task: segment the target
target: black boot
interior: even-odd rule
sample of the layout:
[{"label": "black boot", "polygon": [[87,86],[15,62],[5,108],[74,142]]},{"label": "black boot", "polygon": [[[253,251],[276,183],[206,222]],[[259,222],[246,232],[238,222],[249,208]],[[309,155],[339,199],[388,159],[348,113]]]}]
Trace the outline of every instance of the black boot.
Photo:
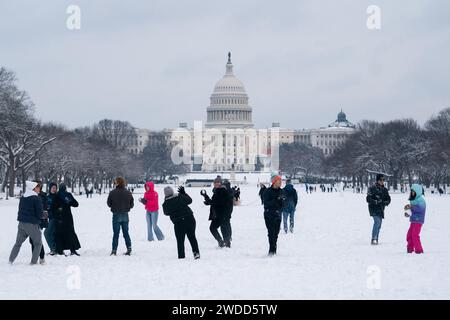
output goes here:
[{"label": "black boot", "polygon": [[378,245],[378,240],[376,239],[372,239],[371,241],[371,245]]},{"label": "black boot", "polygon": [[200,253],[196,252],[198,253],[194,253],[194,258],[195,260],[200,259]]},{"label": "black boot", "polygon": [[218,245],[221,249],[222,248],[226,245],[225,244],[223,240],[219,240],[221,241],[218,241]]},{"label": "black boot", "polygon": [[110,256],[116,256],[117,255],[117,251],[116,250],[112,250]]},{"label": "black boot", "polygon": [[128,248],[126,253],[124,254],[130,256],[131,256],[132,249],[130,248],[132,247]]},{"label": "black boot", "polygon": [[69,255],[74,256],[72,255],[80,256],[80,254],[75,250],[71,250],[71,254]]}]

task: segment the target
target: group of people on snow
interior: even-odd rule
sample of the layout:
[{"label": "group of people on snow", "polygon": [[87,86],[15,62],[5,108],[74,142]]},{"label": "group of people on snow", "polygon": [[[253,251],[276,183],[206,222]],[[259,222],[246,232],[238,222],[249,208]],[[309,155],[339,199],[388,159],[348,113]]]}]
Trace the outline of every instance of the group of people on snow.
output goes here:
[{"label": "group of people on snow", "polygon": [[[407,233],[406,239],[407,241],[407,252],[410,253],[423,254],[423,249],[420,238],[420,232],[425,220],[426,206],[426,202],[424,196],[424,189],[422,185],[418,184],[413,184],[410,189],[409,204],[404,206],[405,213],[405,217],[409,218],[410,222],[410,227]],[[368,206],[370,215],[373,219],[372,237],[371,244],[374,245],[378,245],[379,235],[384,216],[385,208],[391,203],[391,199],[388,190],[385,186],[385,176],[382,174],[377,174],[375,184],[369,188],[366,199]]]},{"label": "group of people on snow", "polygon": [[26,181],[26,190],[19,202],[18,217],[18,229],[15,243],[11,251],[9,262],[12,264],[15,260],[19,252],[24,241],[29,237],[32,249],[32,255],[31,264],[37,264],[39,259],[39,264],[45,264],[45,254],[42,241],[42,234],[41,230],[45,228],[44,235],[50,249],[50,255],[65,255],[64,250],[70,250],[70,255],[79,255],[77,251],[81,246],[75,231],[71,207],[77,207],[78,203],[72,195],[67,190],[65,185],[61,184],[58,189],[56,184],[49,184],[49,194],[43,193],[41,183],[32,181]]},{"label": "group of people on snow", "polygon": [[[41,182],[26,181],[26,190],[19,202],[17,237],[9,258],[11,265],[15,260],[24,241],[29,237],[32,250],[31,264],[45,264],[45,253],[42,241],[42,229],[50,251],[50,255],[65,255],[64,250],[70,250],[70,255],[79,255],[77,251],[81,246],[75,231],[71,207],[78,207],[78,203],[63,183],[58,186],[53,182],[48,185],[49,194],[42,191]],[[260,184],[259,196],[264,209],[264,217],[269,243],[269,257],[277,254],[277,242],[280,231],[294,233],[295,215],[298,202],[298,194],[290,179],[286,179],[286,185],[282,188],[282,178],[278,175],[272,175],[270,187]],[[214,180],[211,198],[204,189],[200,193],[204,198],[204,204],[209,207],[210,232],[220,247],[231,248],[232,236],[231,219],[234,205],[239,198],[236,194],[239,189],[231,187],[230,182],[217,176]],[[193,201],[182,186],[176,192],[168,185],[164,190],[163,213],[172,221],[177,242],[178,258],[185,259],[185,238],[188,238],[195,260],[201,257],[195,233],[196,221],[192,210],[189,206]],[[119,176],[115,181],[115,188],[108,194],[107,205],[112,213],[112,224],[113,234],[111,255],[116,255],[121,231],[127,248],[125,255],[132,255],[132,244],[129,232],[129,212],[134,206],[134,197],[126,185],[125,179]],[[407,234],[407,253],[424,253],[419,236],[425,219],[426,205],[423,186],[413,183],[409,198],[409,204],[405,205],[405,216],[410,218],[410,227]],[[388,190],[385,186],[385,176],[379,173],[376,177],[376,183],[368,189],[366,198],[370,215],[373,221],[371,244],[377,245],[386,206],[390,206],[391,200]],[[161,241],[166,238],[158,225],[159,206],[158,195],[153,182],[146,182],[144,195],[139,201],[145,207],[147,226],[147,241]]]}]

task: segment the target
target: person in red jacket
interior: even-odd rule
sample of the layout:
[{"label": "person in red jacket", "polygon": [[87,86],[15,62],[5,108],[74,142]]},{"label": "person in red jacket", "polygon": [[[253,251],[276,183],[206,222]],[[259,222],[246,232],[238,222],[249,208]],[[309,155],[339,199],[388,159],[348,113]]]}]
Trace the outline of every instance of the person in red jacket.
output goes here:
[{"label": "person in red jacket", "polygon": [[153,241],[154,239],[153,235],[153,231],[159,241],[164,240],[164,235],[161,230],[157,225],[158,217],[158,211],[159,207],[158,202],[158,193],[155,191],[153,182],[146,182],[145,187],[146,193],[145,191],[144,198],[140,200],[145,206],[146,211],[146,215],[148,234],[148,241]]}]

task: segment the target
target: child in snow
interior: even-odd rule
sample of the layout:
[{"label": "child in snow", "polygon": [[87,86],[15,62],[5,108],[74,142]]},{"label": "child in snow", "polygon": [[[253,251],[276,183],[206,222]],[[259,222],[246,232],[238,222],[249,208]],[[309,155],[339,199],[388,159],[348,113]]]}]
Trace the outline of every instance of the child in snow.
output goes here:
[{"label": "child in snow", "polygon": [[423,194],[423,187],[418,184],[413,184],[411,188],[409,200],[410,200],[410,204],[408,204],[403,208],[406,210],[410,210],[412,214],[405,213],[405,216],[410,218],[410,227],[407,234],[407,252],[410,253],[414,252],[417,254],[422,254],[423,250],[420,239],[420,234],[422,226],[424,223],[426,208],[426,203]]}]

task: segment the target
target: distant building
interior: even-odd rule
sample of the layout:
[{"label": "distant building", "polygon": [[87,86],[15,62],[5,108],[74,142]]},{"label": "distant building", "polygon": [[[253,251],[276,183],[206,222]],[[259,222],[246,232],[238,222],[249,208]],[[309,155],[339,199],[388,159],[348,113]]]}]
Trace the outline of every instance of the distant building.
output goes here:
[{"label": "distant building", "polygon": [[180,123],[179,128],[156,131],[152,131],[145,129],[136,129],[135,134],[131,137],[127,148],[130,153],[141,154],[147,144],[160,143],[162,139],[177,144],[184,158],[192,161],[191,170],[211,172],[216,171],[251,171],[260,170],[261,164],[272,155],[274,145],[286,143],[304,143],[321,149],[326,157],[331,155],[355,129],[355,125],[348,121],[345,114],[342,110],[338,115],[336,121],[325,127],[317,129],[309,129],[297,130],[280,127],[279,123],[274,122],[270,128],[264,129],[255,129],[252,120],[252,109],[243,83],[234,74],[232,60],[229,52],[225,75],[215,84],[206,113],[206,123],[200,128],[188,128],[187,123]]}]

